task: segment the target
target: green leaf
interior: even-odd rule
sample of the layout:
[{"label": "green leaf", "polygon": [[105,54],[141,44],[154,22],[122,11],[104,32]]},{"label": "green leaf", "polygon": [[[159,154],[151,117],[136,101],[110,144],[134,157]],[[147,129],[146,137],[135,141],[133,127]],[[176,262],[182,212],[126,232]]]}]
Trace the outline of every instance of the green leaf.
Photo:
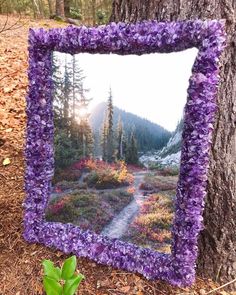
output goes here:
[{"label": "green leaf", "polygon": [[44,260],[42,264],[43,264],[44,269],[44,273],[45,275],[58,281],[59,279],[60,281],[61,276],[61,272],[60,268],[56,267],[54,267],[54,265],[52,261],[48,260]]},{"label": "green leaf", "polygon": [[44,276],[43,281],[44,289],[47,295],[61,295],[63,290],[62,286],[55,280],[46,276]]},{"label": "green leaf", "polygon": [[65,260],[65,261],[62,268],[62,273],[61,277],[65,280],[71,279],[74,274],[76,269],[76,256],[73,256],[69,258]]},{"label": "green leaf", "polygon": [[64,295],[74,295],[77,290],[78,287],[84,277],[82,274],[78,274],[80,275],[74,277],[74,278],[71,279],[66,281],[64,285],[63,292]]},{"label": "green leaf", "polygon": [[61,278],[61,270],[58,266],[57,268],[56,266],[55,271],[56,272],[59,279],[58,280],[62,279]]}]

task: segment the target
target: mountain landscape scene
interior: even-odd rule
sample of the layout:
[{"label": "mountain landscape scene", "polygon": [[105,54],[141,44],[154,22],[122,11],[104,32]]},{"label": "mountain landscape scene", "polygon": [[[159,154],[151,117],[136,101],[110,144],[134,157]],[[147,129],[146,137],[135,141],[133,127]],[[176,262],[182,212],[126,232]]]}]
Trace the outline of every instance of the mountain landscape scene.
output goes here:
[{"label": "mountain landscape scene", "polygon": [[[137,109],[132,112],[126,108],[126,104],[118,107],[119,100],[114,96],[112,87],[108,85],[107,90],[103,97],[94,103],[90,88],[87,88],[86,77],[78,59],[74,56],[55,54],[53,59],[54,71],[53,77],[54,87],[54,98],[53,102],[54,112],[54,174],[50,199],[46,215],[46,220],[50,221],[75,224],[84,230],[90,230],[98,234],[132,243],[159,251],[169,253],[171,248],[171,228],[174,212],[175,191],[178,178],[181,149],[181,140],[183,125],[181,113],[173,131],[145,116]],[[157,101],[154,107],[158,107]],[[144,102],[143,108],[147,107]]]},{"label": "mountain landscape scene", "polygon": [[[117,126],[119,119],[121,119],[124,129],[125,134],[129,137],[133,129],[134,131],[137,142],[137,147],[139,153],[147,152],[151,150],[158,150],[165,146],[171,137],[172,133],[167,130],[159,125],[132,113],[120,109],[114,105],[113,114],[114,125]],[[103,123],[104,118],[103,118],[106,111],[106,102],[100,102],[92,111],[89,120],[95,136],[99,136],[100,131]]]}]

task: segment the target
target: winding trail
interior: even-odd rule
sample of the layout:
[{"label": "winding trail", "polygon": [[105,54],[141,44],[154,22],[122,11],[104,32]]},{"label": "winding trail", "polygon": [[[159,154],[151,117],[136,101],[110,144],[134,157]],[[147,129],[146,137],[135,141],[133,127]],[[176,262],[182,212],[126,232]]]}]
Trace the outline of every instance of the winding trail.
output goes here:
[{"label": "winding trail", "polygon": [[[143,182],[144,176],[149,172],[147,171],[134,172],[134,184],[130,187],[134,187],[135,191],[134,192],[134,197],[132,201],[125,207],[113,218],[109,224],[104,227],[100,234],[105,235],[111,238],[120,238],[124,235],[128,228],[130,224],[137,215],[140,207],[146,197],[143,193],[139,188],[140,184]],[[68,189],[62,192],[55,192],[51,193],[50,197],[50,201],[51,201],[57,198],[61,198],[68,194],[70,194],[77,190],[74,189]],[[82,184],[86,175],[82,175],[77,182]],[[92,192],[95,190],[93,189],[86,189]],[[110,189],[105,189],[104,191],[108,192]],[[115,189],[111,189],[112,191]]]},{"label": "winding trail", "polygon": [[134,195],[134,199],[125,207],[122,210],[119,214],[115,216],[111,222],[106,226],[104,228],[100,234],[105,235],[111,238],[121,238],[127,230],[129,225],[138,213],[140,206],[146,197],[144,196],[139,188],[139,187],[142,182],[144,177],[147,172],[136,172],[138,173],[134,173],[134,186],[135,190]]}]

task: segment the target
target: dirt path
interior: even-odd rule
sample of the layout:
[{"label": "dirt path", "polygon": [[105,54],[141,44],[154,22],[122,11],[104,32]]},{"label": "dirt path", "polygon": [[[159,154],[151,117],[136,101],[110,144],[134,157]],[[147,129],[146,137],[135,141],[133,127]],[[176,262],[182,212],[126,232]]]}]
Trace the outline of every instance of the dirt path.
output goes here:
[{"label": "dirt path", "polygon": [[102,230],[101,234],[107,236],[111,238],[121,238],[127,230],[128,227],[134,218],[138,213],[140,206],[146,197],[144,196],[139,188],[139,187],[143,180],[145,175],[148,172],[136,172],[138,173],[134,173],[134,185],[135,189],[134,196],[134,200],[131,202],[125,207],[123,209],[119,214],[115,216],[111,222]]},{"label": "dirt path", "polygon": [[[101,233],[103,235],[105,235],[111,238],[120,238],[124,235],[127,230],[129,225],[137,215],[140,207],[144,200],[145,200],[146,196],[143,196],[142,192],[139,188],[140,184],[142,183],[145,176],[148,172],[146,171],[134,172],[134,183],[132,186],[135,190],[133,199],[127,206],[123,208],[119,214],[115,216],[109,224],[105,226]],[[50,197],[50,201],[56,198],[61,198],[66,195],[73,193],[76,189],[68,189],[62,192],[57,192],[51,193]],[[85,177],[84,174],[77,182],[82,183]],[[103,191],[109,192],[110,189],[106,189]],[[87,189],[90,191],[96,191],[93,189]],[[113,191],[115,190],[111,189]]]}]

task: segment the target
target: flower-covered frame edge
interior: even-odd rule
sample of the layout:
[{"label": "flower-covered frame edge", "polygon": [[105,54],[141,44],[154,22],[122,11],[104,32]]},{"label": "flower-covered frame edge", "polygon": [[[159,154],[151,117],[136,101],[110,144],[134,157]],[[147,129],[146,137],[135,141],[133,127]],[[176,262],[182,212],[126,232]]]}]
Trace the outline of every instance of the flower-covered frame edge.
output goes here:
[{"label": "flower-covered frame edge", "polygon": [[[40,243],[60,250],[66,253],[73,253],[81,257],[86,257],[99,263],[130,271],[139,273],[150,279],[162,279],[179,286],[186,286],[192,284],[195,278],[195,264],[197,256],[197,237],[203,226],[203,220],[202,216],[206,191],[207,173],[209,158],[209,152],[216,108],[217,85],[219,80],[219,59],[225,44],[224,20],[211,20],[207,21],[195,20],[191,21],[167,22],[145,21],[134,24],[120,23],[111,23],[107,25],[92,28],[71,26],[46,30],[42,29],[30,29],[29,36],[29,88],[27,96],[27,120],[25,154],[26,165],[25,182],[26,198],[24,204],[24,238],[30,243]],[[133,54],[141,55],[147,53],[166,53],[180,51],[194,47],[198,49],[198,54],[193,66],[188,89],[188,95],[185,111],[181,156],[180,174],[177,187],[175,219],[172,229],[173,242],[171,254],[162,254],[150,249],[144,248],[94,233],[90,231],[85,231],[74,225],[51,222],[45,222],[45,211],[48,203],[54,166],[53,145],[52,66],[52,52],[56,51],[73,54],[85,52],[90,53],[113,53],[122,55]]]}]

